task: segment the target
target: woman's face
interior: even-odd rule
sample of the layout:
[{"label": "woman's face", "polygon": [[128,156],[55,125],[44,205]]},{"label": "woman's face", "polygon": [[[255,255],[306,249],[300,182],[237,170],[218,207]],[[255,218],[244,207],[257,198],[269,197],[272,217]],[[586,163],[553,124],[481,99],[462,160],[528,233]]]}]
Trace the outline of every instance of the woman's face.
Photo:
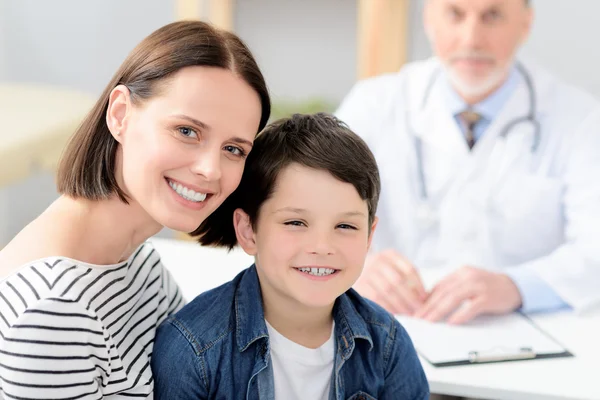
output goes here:
[{"label": "woman's face", "polygon": [[127,89],[121,86],[112,91],[107,121],[113,135],[120,144],[118,152],[116,173],[118,181],[125,193],[130,197],[132,206],[138,205],[156,222],[171,229],[187,232],[195,230],[235,189],[239,184],[247,156],[251,149],[261,118],[261,104],[258,94],[243,80],[227,69],[195,66],[184,68],[158,86],[156,95],[138,105],[132,105]]}]

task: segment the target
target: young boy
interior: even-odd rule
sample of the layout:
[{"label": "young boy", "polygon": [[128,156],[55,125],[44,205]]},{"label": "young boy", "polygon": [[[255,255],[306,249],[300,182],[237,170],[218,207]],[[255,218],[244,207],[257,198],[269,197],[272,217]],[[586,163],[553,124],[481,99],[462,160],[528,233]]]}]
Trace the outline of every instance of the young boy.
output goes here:
[{"label": "young boy", "polygon": [[373,156],[364,142],[334,117],[326,114],[294,116],[274,123],[259,135],[249,156],[239,188],[198,230],[201,244],[232,247],[238,244],[255,259],[255,264],[238,275],[233,281],[199,296],[158,329],[152,360],[156,399],[275,399],[279,400],[376,399],[424,400],[429,398],[428,383],[410,339],[399,323],[379,306],[359,296],[351,287],[360,275],[377,222],[375,214],[380,190],[379,172]]}]

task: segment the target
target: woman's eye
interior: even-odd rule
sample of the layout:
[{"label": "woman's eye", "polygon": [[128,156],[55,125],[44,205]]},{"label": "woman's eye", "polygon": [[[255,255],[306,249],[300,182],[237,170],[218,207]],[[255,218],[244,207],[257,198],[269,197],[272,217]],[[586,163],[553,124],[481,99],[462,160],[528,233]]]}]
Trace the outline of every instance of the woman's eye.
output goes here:
[{"label": "woman's eye", "polygon": [[241,148],[234,146],[229,145],[224,147],[225,150],[236,156],[242,157],[246,155],[246,153]]},{"label": "woman's eye", "polygon": [[181,135],[187,137],[192,138],[196,138],[199,136],[198,135],[195,130],[189,127],[179,127],[178,130]]},{"label": "woman's eye", "polygon": [[301,221],[293,220],[295,221],[288,221],[284,223],[284,225],[293,226],[304,226],[305,224]]}]

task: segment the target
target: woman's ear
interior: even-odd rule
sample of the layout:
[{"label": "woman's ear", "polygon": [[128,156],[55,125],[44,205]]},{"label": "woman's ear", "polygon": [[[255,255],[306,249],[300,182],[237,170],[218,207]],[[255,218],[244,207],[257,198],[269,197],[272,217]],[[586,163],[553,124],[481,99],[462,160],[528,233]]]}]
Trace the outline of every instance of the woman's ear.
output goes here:
[{"label": "woman's ear", "polygon": [[375,216],[372,224],[370,228],[370,230],[368,240],[368,250],[370,250],[371,245],[373,236],[375,232],[378,222],[378,218],[379,217]]},{"label": "woman's ear", "polygon": [[120,143],[122,142],[122,136],[121,134],[125,128],[128,115],[132,106],[131,102],[129,89],[123,85],[118,85],[110,92],[106,116],[106,122],[109,129],[115,140]]},{"label": "woman's ear", "polygon": [[252,256],[256,255],[257,249],[254,231],[249,216],[243,210],[238,208],[234,212],[233,218],[237,241],[246,253]]}]

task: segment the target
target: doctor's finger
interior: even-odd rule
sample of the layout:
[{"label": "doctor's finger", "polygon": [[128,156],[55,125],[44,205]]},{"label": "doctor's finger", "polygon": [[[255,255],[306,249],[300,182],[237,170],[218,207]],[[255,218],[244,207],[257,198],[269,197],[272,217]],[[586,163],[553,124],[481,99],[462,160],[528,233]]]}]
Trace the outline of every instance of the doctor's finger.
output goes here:
[{"label": "doctor's finger", "polygon": [[448,317],[447,323],[456,325],[463,324],[470,321],[485,312],[484,301],[480,299],[473,299],[473,300],[465,302],[463,307],[460,308]]},{"label": "doctor's finger", "polygon": [[395,315],[400,314],[406,315],[412,313],[408,304],[393,290],[391,292],[387,292],[377,280],[372,280],[364,284],[368,287],[368,291],[373,293],[373,297],[365,296],[381,306],[389,312]]},{"label": "doctor's finger", "polygon": [[422,319],[432,322],[437,322],[444,319],[452,312],[458,308],[464,300],[457,296],[446,296],[441,300],[433,305],[422,317]]},{"label": "doctor's finger", "polygon": [[424,299],[415,288],[414,281],[402,271],[397,269],[394,265],[389,264],[387,268],[382,269],[382,273],[381,277],[385,280],[380,284],[385,286],[385,290],[394,296],[391,298],[401,298],[402,302],[409,305],[411,313],[423,305]]},{"label": "doctor's finger", "polygon": [[[410,300],[407,300],[407,296],[401,291],[402,287],[402,280],[396,280],[390,279],[384,275],[381,275],[368,282],[378,289],[378,297],[385,297],[386,302],[390,304],[390,311],[395,314],[412,314],[417,307],[411,305]],[[414,294],[412,299],[414,301]]]},{"label": "doctor's finger", "polygon": [[446,298],[454,296],[458,293],[464,291],[465,285],[459,278],[448,279],[446,282],[437,284],[430,293],[425,303],[425,306],[418,310],[416,314],[417,317],[422,318]]},{"label": "doctor's finger", "polygon": [[394,251],[390,251],[382,253],[382,257],[386,260],[388,265],[392,268],[393,272],[395,272],[403,279],[402,283],[416,293],[418,297],[424,300],[426,298],[427,294],[420,276],[417,269],[403,256]]},{"label": "doctor's finger", "polygon": [[400,285],[396,291],[397,295],[402,298],[403,302],[408,305],[411,315],[424,305],[424,300],[410,287],[404,285]]},{"label": "doctor's finger", "polygon": [[457,309],[464,301],[469,299],[472,294],[470,288],[462,286],[464,287],[458,287],[454,290],[447,292],[444,294],[436,297],[432,297],[424,309],[419,311],[417,315],[426,320],[434,322],[441,320]]},{"label": "doctor's finger", "polygon": [[430,295],[437,292],[444,293],[455,288],[456,286],[461,285],[467,285],[470,275],[464,273],[462,268],[447,275],[440,280],[433,288]]}]

